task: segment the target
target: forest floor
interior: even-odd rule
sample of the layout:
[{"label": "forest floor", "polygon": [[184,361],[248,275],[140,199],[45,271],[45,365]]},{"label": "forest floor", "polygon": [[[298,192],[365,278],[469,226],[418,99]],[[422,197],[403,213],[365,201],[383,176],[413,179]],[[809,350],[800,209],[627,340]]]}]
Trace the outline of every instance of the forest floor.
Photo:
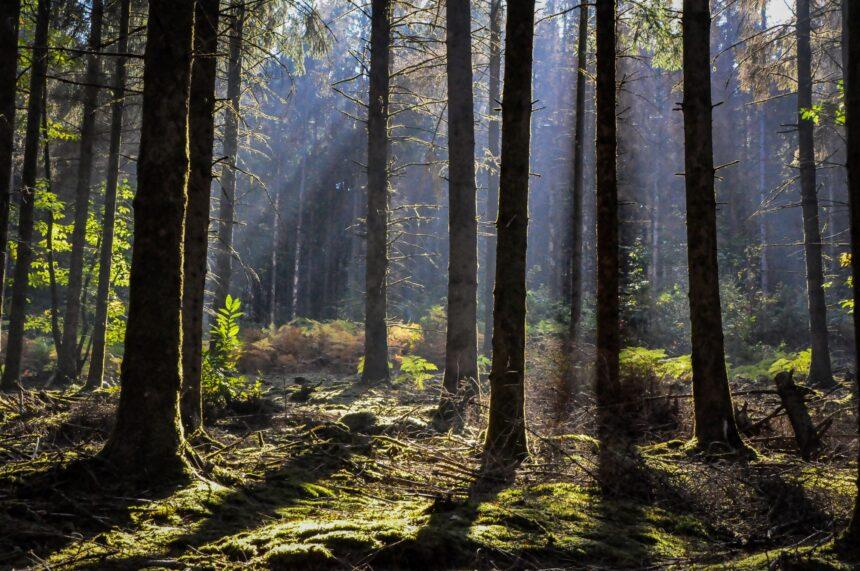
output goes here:
[{"label": "forest floor", "polygon": [[[595,480],[600,470],[600,444],[588,434],[588,422],[532,422],[530,440],[532,456],[510,481],[487,481],[478,472],[482,434],[474,417],[460,433],[438,434],[427,425],[434,408],[435,380],[422,390],[404,383],[363,386],[350,376],[317,373],[268,376],[266,398],[248,410],[234,410],[206,426],[208,437],[192,443],[205,471],[187,486],[131,493],[91,472],[67,468],[98,451],[110,431],[117,390],[83,393],[30,390],[0,399],[0,568],[68,569],[243,568],[306,569],[490,568],[689,569],[848,569],[857,567],[833,548],[834,531],[845,526],[854,496],[854,472],[847,464],[802,462],[789,452],[767,451],[741,463],[701,459],[680,440],[637,446],[633,453],[634,484],[608,500]],[[530,399],[530,418],[551,419],[549,414],[537,397]],[[585,403],[574,417],[585,418],[592,413]]]}]

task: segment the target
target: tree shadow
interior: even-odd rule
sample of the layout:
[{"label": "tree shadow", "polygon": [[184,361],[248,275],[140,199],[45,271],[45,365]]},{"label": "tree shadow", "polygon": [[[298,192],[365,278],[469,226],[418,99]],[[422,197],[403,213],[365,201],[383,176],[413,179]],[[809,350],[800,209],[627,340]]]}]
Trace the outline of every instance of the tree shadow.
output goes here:
[{"label": "tree shadow", "polygon": [[510,563],[510,556],[481,552],[481,544],[469,536],[472,526],[479,518],[481,506],[496,499],[500,493],[514,482],[513,470],[508,472],[482,472],[466,489],[453,491],[449,495],[437,497],[425,511],[430,517],[413,537],[385,546],[369,556],[365,562],[371,567],[405,569],[439,569],[484,567],[497,557]]},{"label": "tree shadow", "polygon": [[74,544],[87,541],[113,528],[132,524],[130,510],[133,506],[171,496],[178,488],[174,485],[166,484],[146,490],[132,489],[113,478],[109,472],[88,457],[50,468],[46,471],[34,474],[20,481],[0,483],[0,526],[4,531],[0,536],[0,566],[32,565]]}]

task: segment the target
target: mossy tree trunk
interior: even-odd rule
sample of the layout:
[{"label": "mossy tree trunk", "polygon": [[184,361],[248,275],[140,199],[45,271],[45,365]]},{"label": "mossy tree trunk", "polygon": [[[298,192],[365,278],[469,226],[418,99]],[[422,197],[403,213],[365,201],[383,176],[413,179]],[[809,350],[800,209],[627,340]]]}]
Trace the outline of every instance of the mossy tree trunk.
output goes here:
[{"label": "mossy tree trunk", "polygon": [[119,163],[122,139],[126,74],[126,59],[124,55],[128,49],[128,36],[130,5],[130,0],[122,0],[119,5],[118,36],[113,77],[111,113],[111,125],[102,228],[103,232],[100,247],[98,280],[95,304],[95,312],[92,341],[93,346],[87,380],[87,388],[97,388],[103,383],[109,297],[116,213],[117,193],[119,178]]},{"label": "mossy tree trunk", "polygon": [[817,193],[813,118],[804,114],[812,108],[812,69],[810,0],[796,0],[797,21],[798,133],[798,149],[803,227],[808,309],[812,360],[808,377],[808,383],[819,386],[832,386],[834,382],[832,372],[829,350],[822,256],[822,240],[819,219],[819,210]]},{"label": "mossy tree trunk", "polygon": [[525,365],[526,271],[530,143],[530,127],[532,107],[532,68],[535,0],[508,3],[504,63],[504,82],[502,108],[502,133],[498,220],[496,225],[497,237],[496,272],[494,298],[493,358],[490,379],[491,388],[488,426],[484,451],[485,467],[516,465],[528,455],[525,421],[524,371]]},{"label": "mossy tree trunk", "polygon": [[477,240],[474,115],[472,84],[471,21],[470,0],[448,0],[446,6],[446,28],[448,107],[449,189],[449,237],[448,300],[445,367],[440,408],[443,417],[451,418],[455,396],[461,388],[461,383],[476,383],[478,378],[477,357]]},{"label": "mossy tree trunk", "polygon": [[215,262],[213,309],[218,310],[224,306],[229,291],[232,274],[233,240],[235,211],[236,177],[238,154],[238,132],[240,113],[243,37],[245,14],[245,1],[233,1],[230,6],[229,29],[229,46],[227,80],[227,104],[225,108],[223,153],[226,161],[221,171],[219,201],[219,215]]},{"label": "mossy tree trunk", "polygon": [[[856,3],[845,0],[843,25],[849,30],[847,34],[848,48],[842,52],[848,55],[845,59],[846,121],[846,139],[851,240],[853,288],[853,298],[856,306],[853,313],[855,360],[855,371],[860,371],[860,313],[857,309],[860,305],[860,89],[856,86],[860,85],[860,33],[854,32],[860,29],[860,7]],[[860,550],[860,457],[858,457],[857,490],[853,515],[850,524],[843,537],[847,545],[855,550]],[[858,413],[858,434],[860,434],[860,399],[857,399]],[[855,376],[859,384],[860,377]]]},{"label": "mossy tree trunk", "polygon": [[18,38],[20,11],[20,0],[8,0],[0,4],[0,316],[2,316],[3,300],[3,285],[5,281],[6,257],[8,242],[8,234],[11,191],[11,179],[14,147],[17,76]]},{"label": "mossy tree trunk", "polygon": [[[499,183],[498,162],[500,150],[500,115],[499,111],[501,78],[502,6],[501,0],[490,0],[490,38],[488,100],[488,152],[493,161],[487,171],[487,198],[486,213],[487,219],[495,225],[498,213],[498,189]],[[486,251],[484,261],[484,281],[482,288],[485,321],[484,328],[483,354],[491,358],[492,350],[493,316],[493,293],[495,273],[496,248],[495,233],[486,239]]]},{"label": "mossy tree trunk", "polygon": [[388,158],[389,70],[391,43],[391,0],[372,0],[370,71],[369,84],[367,188],[367,231],[365,321],[365,341],[364,366],[362,377],[363,381],[374,381],[389,378],[387,329],[387,293],[386,280],[388,265],[387,231],[388,215]]},{"label": "mossy tree trunk", "polygon": [[189,174],[188,119],[194,8],[193,0],[150,0],[144,68],[144,85],[140,147],[137,166],[137,191],[134,201],[134,244],[131,267],[128,316],[121,376],[121,389],[115,427],[99,456],[115,467],[117,473],[132,480],[163,481],[188,476],[190,468],[184,457],[185,445],[179,410],[181,382],[181,323],[183,244],[186,192]]},{"label": "mossy tree trunk", "polygon": [[218,22],[219,18],[219,0],[197,0],[195,11],[194,53],[190,88],[189,121],[190,168],[185,219],[184,257],[183,264],[184,275],[182,309],[183,331],[183,347],[182,356],[183,368],[182,417],[186,431],[192,433],[202,428],[202,403],[201,380],[203,333],[203,317],[206,271],[214,138],[214,118],[216,94]]},{"label": "mossy tree trunk", "polygon": [[34,202],[37,179],[37,167],[39,150],[40,128],[48,59],[48,32],[50,17],[50,0],[38,0],[36,27],[33,44],[33,57],[30,72],[30,85],[27,108],[27,120],[24,145],[24,157],[21,172],[21,189],[19,205],[18,237],[10,309],[10,320],[3,373],[0,379],[0,387],[12,388],[19,379],[23,347],[30,270],[33,256],[32,245],[34,226]]},{"label": "mossy tree trunk", "polygon": [[583,219],[584,159],[584,141],[585,101],[588,29],[588,4],[582,3],[579,8],[579,17],[577,51],[577,72],[574,117],[574,136],[573,161],[571,177],[570,263],[570,306],[569,341],[573,350],[577,342],[582,311],[582,298],[583,294],[582,279]]},{"label": "mossy tree trunk", "polygon": [[597,311],[596,376],[595,385],[598,410],[598,422],[603,438],[614,433],[618,418],[618,404],[620,392],[619,367],[620,337],[619,312],[619,232],[617,166],[616,82],[616,8],[614,0],[599,0],[596,6],[596,178],[597,256]]},{"label": "mossy tree trunk", "polygon": [[706,449],[716,443],[738,449],[745,447],[736,426],[732,401],[727,378],[718,275],[715,179],[713,156],[710,42],[711,17],[709,0],[685,0],[683,6],[683,79],[684,95],[683,106],[685,149],[685,176],[687,212],[689,293],[692,339],[693,388],[695,421],[695,436],[700,446]]},{"label": "mossy tree trunk", "polygon": [[102,40],[103,0],[93,0],[90,12],[90,28],[85,79],[86,84],[83,88],[83,105],[80,132],[80,146],[74,209],[74,223],[71,239],[71,250],[66,294],[62,341],[57,362],[56,381],[65,385],[75,380],[78,375],[78,332],[82,309],[81,302],[84,268],[84,254],[86,243],[86,229],[88,218],[96,133],[96,118],[101,70],[98,53],[101,49]]}]

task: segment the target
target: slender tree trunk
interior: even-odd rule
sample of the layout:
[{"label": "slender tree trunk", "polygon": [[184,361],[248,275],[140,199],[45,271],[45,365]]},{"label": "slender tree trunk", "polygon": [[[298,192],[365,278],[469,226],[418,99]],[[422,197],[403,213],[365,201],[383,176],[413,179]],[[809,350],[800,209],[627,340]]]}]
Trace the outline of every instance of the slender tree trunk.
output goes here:
[{"label": "slender tree trunk", "polygon": [[[855,32],[860,29],[860,9],[854,1],[843,0],[843,26],[849,31],[843,34],[843,41],[847,40],[847,49],[843,48],[846,101],[846,141],[851,241],[854,309],[853,313],[854,331],[855,371],[860,371],[860,291],[860,91],[857,87],[860,83],[860,34]],[[860,458],[858,456],[857,491],[852,519],[842,539],[847,546],[855,550],[860,549]],[[860,434],[860,399],[856,397],[857,403],[858,434]],[[860,384],[860,377],[854,376]]]},{"label": "slender tree trunk", "polygon": [[189,120],[190,167],[185,218],[184,256],[183,265],[184,276],[182,306],[183,334],[182,360],[183,365],[182,416],[185,429],[190,434],[202,428],[202,403],[201,380],[203,333],[203,320],[213,155],[215,98],[219,5],[219,0],[197,0],[195,10],[194,52],[190,91]]},{"label": "slender tree trunk", "polygon": [[[766,127],[767,113],[766,103],[762,103],[759,109],[758,116],[759,138],[759,191],[761,207],[763,208],[767,199],[767,131]],[[759,233],[759,238],[761,246],[760,261],[760,282],[762,293],[766,295],[770,292],[768,253],[768,237],[767,220],[765,212],[761,210],[758,215]],[[767,30],[767,5],[763,4],[761,10],[761,24],[762,30]]]},{"label": "slender tree trunk", "polygon": [[14,146],[17,75],[18,41],[20,10],[20,0],[8,0],[0,4],[0,317],[2,317],[3,299],[7,258],[9,216],[11,192],[11,181]]},{"label": "slender tree trunk", "polygon": [[94,146],[96,135],[95,122],[98,103],[98,87],[100,75],[100,60],[97,52],[101,49],[102,37],[103,4],[101,0],[93,0],[91,8],[87,63],[83,96],[82,120],[80,130],[80,148],[75,199],[74,225],[71,240],[71,250],[61,349],[58,355],[56,379],[61,385],[74,381],[77,375],[77,359],[78,329],[81,310],[81,292],[83,277],[83,260],[86,243],[86,229],[88,216]]},{"label": "slender tree trunk", "polygon": [[713,159],[710,39],[711,18],[709,0],[684,0],[682,24],[683,32],[683,76],[684,98],[683,105],[685,148],[685,174],[687,214],[689,296],[692,333],[692,354],[695,433],[699,446],[706,449],[715,444],[726,445],[734,449],[745,448],[736,426],[726,370],[717,259],[716,203],[714,181],[715,173]]},{"label": "slender tree trunk", "polygon": [[217,246],[216,250],[213,307],[217,310],[224,306],[229,291],[232,274],[233,242],[233,231],[235,212],[236,176],[238,144],[238,130],[240,115],[243,33],[245,14],[245,5],[243,1],[234,1],[231,5],[227,86],[228,105],[225,109],[224,140],[224,153],[226,160],[220,178],[221,187]]},{"label": "slender tree trunk", "polygon": [[33,47],[33,57],[30,72],[30,87],[21,182],[21,192],[19,204],[18,238],[10,310],[10,323],[6,349],[5,364],[0,382],[1,388],[12,388],[19,379],[24,337],[24,332],[29,284],[29,274],[33,256],[32,245],[34,225],[34,202],[37,178],[37,167],[40,137],[40,125],[43,103],[43,92],[45,88],[48,56],[47,44],[50,15],[50,0],[38,0],[37,19]]},{"label": "slender tree trunk", "polygon": [[[498,163],[500,151],[500,116],[499,111],[501,80],[502,12],[502,0],[490,0],[490,34],[488,116],[488,149],[492,162],[487,171],[487,219],[495,225],[497,221],[498,209],[498,194],[499,178]],[[493,293],[495,273],[496,249],[495,234],[487,238],[484,265],[484,275],[483,294],[485,329],[484,327],[483,354],[491,358],[492,348],[493,318]]]},{"label": "slender tree trunk", "polygon": [[474,115],[472,83],[471,24],[471,8],[469,0],[448,0],[446,6],[447,21],[446,30],[448,105],[449,191],[449,252],[448,301],[445,369],[439,411],[443,419],[450,421],[454,411],[454,396],[460,389],[463,382],[470,384],[477,381],[477,241]]},{"label": "slender tree trunk", "polygon": [[568,335],[571,348],[575,348],[578,338],[581,319],[583,290],[582,283],[583,202],[584,180],[583,164],[585,137],[585,103],[588,25],[588,5],[581,2],[579,10],[579,20],[577,50],[577,67],[573,160],[573,167],[571,175],[571,211],[570,232],[571,236],[570,279],[570,319]]},{"label": "slender tree trunk", "polygon": [[144,85],[140,147],[137,166],[138,184],[134,204],[134,242],[130,280],[129,307],[121,376],[121,389],[114,430],[99,456],[115,468],[120,477],[151,483],[187,477],[191,470],[184,457],[185,443],[180,416],[182,312],[182,280],[184,220],[189,169],[188,119],[194,10],[193,0],[150,0],[144,68]]},{"label": "slender tree trunk", "polygon": [[389,72],[391,41],[391,0],[372,0],[370,74],[368,126],[367,238],[365,328],[365,345],[363,381],[374,381],[389,377],[387,329],[387,296],[386,279],[388,264],[387,238],[388,206],[388,128]]},{"label": "slender tree trunk", "polygon": [[506,24],[504,83],[502,107],[502,130],[499,214],[497,224],[497,256],[494,301],[493,357],[490,378],[491,389],[488,426],[484,451],[485,467],[502,467],[517,464],[528,455],[525,421],[524,371],[525,367],[526,262],[528,224],[528,204],[532,98],[532,66],[534,35],[534,0],[509,3]]},{"label": "slender tree trunk", "polygon": [[604,439],[615,432],[620,394],[619,364],[620,342],[620,316],[619,293],[620,276],[619,259],[619,225],[617,169],[616,76],[616,8],[614,0],[598,0],[596,11],[596,129],[597,302],[596,387],[599,426]]},{"label": "slender tree trunk", "polygon": [[291,295],[291,310],[289,316],[292,319],[300,315],[299,297],[301,273],[301,261],[304,254],[303,226],[304,218],[306,175],[306,158],[302,158],[299,177],[295,232],[293,265]]},{"label": "slender tree trunk", "polygon": [[834,383],[829,352],[822,258],[822,243],[819,219],[819,209],[816,185],[816,174],[814,140],[814,124],[812,118],[803,119],[804,111],[812,108],[811,33],[811,21],[809,0],[797,0],[797,63],[798,85],[798,147],[806,271],[807,293],[812,360],[808,378],[809,383],[818,386],[828,386]]},{"label": "slender tree trunk", "polygon": [[116,212],[118,182],[124,107],[126,75],[126,58],[119,54],[125,54],[128,49],[128,37],[130,0],[121,0],[119,7],[119,32],[113,79],[111,113],[111,126],[102,228],[103,232],[100,245],[98,281],[95,304],[95,313],[92,340],[92,352],[86,387],[92,389],[100,387],[103,381],[108,311]]},{"label": "slender tree trunk", "polygon": [[[46,233],[45,237],[46,245],[47,270],[49,278],[50,302],[50,316],[51,332],[55,350],[59,354],[61,349],[62,335],[59,323],[59,298],[56,274],[55,251],[53,243],[54,224],[55,222],[53,210],[48,209],[46,216]],[[45,185],[48,192],[53,192],[53,182],[50,152],[50,144],[48,136],[47,93],[43,90],[42,119],[42,131],[45,135],[43,150],[43,166]]]}]

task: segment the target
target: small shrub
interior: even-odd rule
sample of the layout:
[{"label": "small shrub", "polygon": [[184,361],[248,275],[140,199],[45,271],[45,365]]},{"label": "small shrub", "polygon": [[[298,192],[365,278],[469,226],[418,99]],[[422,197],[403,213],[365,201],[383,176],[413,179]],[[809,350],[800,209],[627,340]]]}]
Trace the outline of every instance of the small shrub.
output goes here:
[{"label": "small shrub", "polygon": [[438,371],[438,367],[433,363],[417,355],[404,355],[400,357],[400,368],[397,377],[397,381],[406,381],[414,383],[419,390],[423,390],[425,382],[433,377],[433,373]]}]

